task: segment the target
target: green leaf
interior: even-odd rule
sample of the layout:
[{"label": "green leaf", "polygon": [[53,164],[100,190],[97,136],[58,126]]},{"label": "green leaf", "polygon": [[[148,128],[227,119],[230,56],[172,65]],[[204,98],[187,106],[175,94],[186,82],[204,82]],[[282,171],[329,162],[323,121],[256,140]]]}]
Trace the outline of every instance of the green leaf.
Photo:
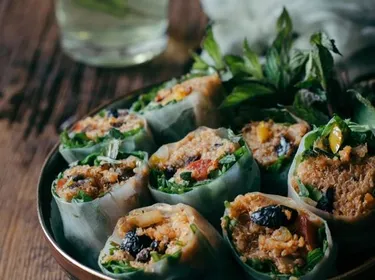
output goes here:
[{"label": "green leaf", "polygon": [[227,155],[223,157],[219,160],[219,163],[223,165],[225,164],[229,164],[235,162],[236,162],[236,158],[235,155],[231,154],[230,154],[228,155]]},{"label": "green leaf", "polygon": [[276,87],[278,87],[280,80],[281,74],[280,70],[281,66],[281,62],[280,55],[277,50],[278,49],[272,48],[267,52],[266,57],[265,70],[265,74],[268,80]]},{"label": "green leaf", "polygon": [[298,186],[300,190],[299,196],[308,197],[317,202],[318,201],[323,197],[323,193],[316,188],[308,185],[303,184],[303,183],[298,177],[297,182]]},{"label": "green leaf", "polygon": [[321,248],[317,248],[313,250],[308,252],[307,257],[307,269],[310,270],[314,268],[322,259],[324,256],[324,254]]},{"label": "green leaf", "polygon": [[108,133],[108,135],[110,138],[121,139],[122,139],[124,135],[119,130],[115,128],[111,128]]},{"label": "green leaf", "polygon": [[77,195],[73,197],[72,201],[79,203],[89,202],[93,200],[93,199],[82,190],[79,190],[78,194]]},{"label": "green leaf", "polygon": [[322,125],[326,123],[330,119],[327,115],[320,110],[316,109],[315,105],[325,104],[325,97],[307,90],[301,89],[303,90],[299,90],[295,96],[294,101],[292,106],[285,106],[298,117],[306,121],[311,124],[318,125]]},{"label": "green leaf", "polygon": [[217,70],[221,70],[225,68],[223,57],[220,50],[219,46],[216,41],[213,34],[212,28],[208,28],[205,38],[203,42],[203,48],[210,56],[213,60],[215,64],[215,67]]},{"label": "green leaf", "polygon": [[188,182],[192,181],[192,172],[183,172],[180,174],[180,178],[186,181],[190,181]]},{"label": "green leaf", "polygon": [[251,50],[246,39],[245,38],[243,45],[243,49],[245,66],[245,70],[251,75],[260,80],[263,79],[263,74],[262,67],[261,65],[257,54]]},{"label": "green leaf", "polygon": [[309,197],[310,195],[309,191],[301,181],[298,177],[297,179],[297,183],[299,188],[299,196],[304,197]]},{"label": "green leaf", "polygon": [[286,29],[287,33],[291,33],[293,29],[293,26],[292,21],[285,7],[284,7],[282,12],[281,14],[277,20],[276,26],[277,28],[277,32],[280,32]]},{"label": "green leaf", "polygon": [[319,33],[315,33],[310,37],[310,41],[313,45],[314,44],[322,46],[332,52],[337,54],[342,55],[337,48],[334,40],[329,38],[326,33],[322,32],[317,32]]},{"label": "green leaf", "polygon": [[235,87],[231,94],[226,97],[226,98],[220,106],[221,108],[225,108],[237,105],[245,101],[250,101],[254,98],[261,96],[271,95],[275,93],[274,89],[271,88],[257,83],[248,83],[250,84],[246,84]]},{"label": "green leaf", "polygon": [[128,262],[122,261],[118,261],[112,260],[106,263],[102,263],[103,267],[107,269],[110,273],[111,272],[115,274],[120,274],[128,272],[135,272],[140,270],[140,269],[132,267]]},{"label": "green leaf", "polygon": [[224,58],[224,60],[227,65],[233,76],[238,76],[243,75],[247,73],[247,70],[245,64],[244,59],[238,56],[232,55],[226,55]]},{"label": "green leaf", "polygon": [[153,251],[151,252],[150,253],[151,257],[154,262],[157,262],[161,260],[159,259],[161,259],[159,254],[157,252]]},{"label": "green leaf", "polygon": [[93,153],[89,155],[84,158],[83,160],[79,161],[78,165],[86,165],[93,166],[95,162],[95,161],[100,154],[101,153]]},{"label": "green leaf", "polygon": [[70,134],[67,130],[64,130],[60,135],[60,140],[62,144],[65,148],[74,148],[87,147],[92,145],[95,143],[90,139],[88,138],[84,132],[76,133],[74,133],[74,132]]},{"label": "green leaf", "polygon": [[284,156],[280,156],[275,163],[274,163],[266,168],[267,171],[274,173],[279,173],[283,167],[289,159]]},{"label": "green leaf", "polygon": [[209,69],[210,65],[202,59],[199,55],[195,53],[191,53],[192,56],[195,62],[194,63],[192,67],[192,69],[201,71],[205,71]]}]

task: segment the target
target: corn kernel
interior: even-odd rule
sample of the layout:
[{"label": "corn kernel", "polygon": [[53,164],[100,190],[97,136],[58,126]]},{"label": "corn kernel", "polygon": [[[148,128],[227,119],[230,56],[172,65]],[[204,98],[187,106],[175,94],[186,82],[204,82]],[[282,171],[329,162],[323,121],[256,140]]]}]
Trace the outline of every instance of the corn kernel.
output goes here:
[{"label": "corn kernel", "polygon": [[257,127],[257,137],[259,141],[259,142],[264,143],[272,136],[272,134],[270,130],[265,124],[266,123],[262,121],[262,123],[261,121]]}]

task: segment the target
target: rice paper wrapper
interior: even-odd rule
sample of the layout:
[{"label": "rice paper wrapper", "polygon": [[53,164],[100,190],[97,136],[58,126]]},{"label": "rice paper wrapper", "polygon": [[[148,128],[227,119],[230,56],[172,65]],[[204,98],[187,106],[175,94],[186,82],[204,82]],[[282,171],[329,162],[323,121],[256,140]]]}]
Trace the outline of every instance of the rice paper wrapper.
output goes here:
[{"label": "rice paper wrapper", "polygon": [[97,258],[107,239],[110,235],[118,219],[133,209],[150,204],[151,199],[147,185],[149,171],[148,166],[144,160],[143,164],[135,169],[135,175],[127,180],[124,184],[116,186],[109,192],[101,197],[89,202],[67,202],[58,196],[52,191],[53,196],[59,210],[63,226],[63,233],[65,238],[68,242],[82,263],[97,269]]},{"label": "rice paper wrapper", "polygon": [[[300,205],[294,201],[292,199],[276,195],[257,193],[255,191],[254,195],[261,195],[273,200],[277,203],[284,205],[297,210],[302,211],[307,214],[310,220],[320,221],[324,224],[328,245],[323,257],[319,263],[310,271],[304,275],[299,277],[287,276],[289,275],[281,276],[273,276],[269,274],[260,272],[254,269],[245,263],[240,259],[240,255],[234,247],[231,241],[226,228],[223,227],[223,235],[225,240],[229,245],[231,249],[233,254],[238,262],[244,270],[247,276],[247,279],[255,280],[268,280],[281,279],[290,280],[294,279],[307,280],[317,280],[326,279],[332,274],[335,264],[337,252],[337,247],[332,238],[331,232],[329,227],[326,221],[309,211],[305,209]],[[228,208],[224,212],[224,217],[228,215]]]},{"label": "rice paper wrapper", "polygon": [[163,213],[167,212],[172,213],[181,211],[181,208],[187,214],[191,231],[191,236],[189,243],[182,247],[181,254],[177,257],[170,256],[152,264],[152,268],[146,271],[141,270],[119,274],[112,273],[105,268],[101,263],[103,256],[109,254],[109,250],[112,242],[120,244],[122,239],[118,234],[116,228],[107,241],[98,259],[98,263],[103,273],[115,279],[150,279],[154,280],[191,279],[201,279],[208,280],[221,279],[226,280],[239,274],[236,271],[226,245],[219,233],[193,208],[185,204],[170,205],[162,203],[158,203],[141,209],[145,211],[159,210]]},{"label": "rice paper wrapper", "polygon": [[180,140],[182,138],[187,134],[200,126],[207,126],[213,128],[219,127],[219,116],[213,101],[208,97],[200,93],[195,91],[181,101],[174,104],[170,104],[158,109],[145,112],[144,116],[149,124],[158,144],[163,144]]},{"label": "rice paper wrapper", "polygon": [[302,197],[296,192],[292,185],[292,179],[295,173],[298,157],[300,155],[305,151],[305,141],[307,137],[317,131],[311,131],[303,137],[288,174],[288,196],[292,198],[297,204],[327,221],[332,232],[333,237],[343,251],[352,252],[359,252],[375,246],[375,229],[374,225],[375,221],[375,211],[373,211],[367,215],[355,219],[344,217],[336,217],[330,213],[316,208],[314,202],[310,198]]},{"label": "rice paper wrapper", "polygon": [[[149,127],[146,120],[144,120],[144,128],[134,135],[129,136],[124,139],[119,139],[119,151],[121,152],[144,151],[150,154],[154,152],[157,147],[154,140],[153,136]],[[110,139],[92,146],[79,148],[65,148],[61,143],[59,147],[59,151],[64,158],[69,164],[77,161],[82,160],[92,153],[101,152],[107,149],[111,143]]]},{"label": "rice paper wrapper", "polygon": [[[232,167],[219,177],[204,185],[199,186],[188,192],[181,194],[172,194],[163,192],[149,185],[149,188],[155,201],[171,204],[183,203],[192,206],[215,226],[219,226],[221,216],[224,209],[224,202],[233,200],[237,195],[260,190],[260,173],[259,168],[253,157],[252,153],[245,143],[247,148],[244,154]],[[154,154],[160,154],[160,158],[163,158],[163,154],[168,153],[169,150],[173,150],[175,144],[171,143],[163,146]],[[228,138],[228,130],[223,128],[218,128],[218,134],[224,138]]]}]

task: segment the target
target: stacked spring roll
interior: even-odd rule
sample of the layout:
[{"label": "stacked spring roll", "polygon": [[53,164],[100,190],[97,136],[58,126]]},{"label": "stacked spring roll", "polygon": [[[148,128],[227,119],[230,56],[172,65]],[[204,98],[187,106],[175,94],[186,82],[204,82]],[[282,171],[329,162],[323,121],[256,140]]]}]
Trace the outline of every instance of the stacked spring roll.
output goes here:
[{"label": "stacked spring roll", "polygon": [[374,233],[375,210],[375,138],[374,133],[369,126],[352,123],[335,116],[328,124],[317,129],[306,135],[300,146],[289,173],[289,196],[308,209],[328,221],[334,236],[342,244],[342,248],[353,250],[359,250],[365,246],[368,247],[375,244],[373,237]]},{"label": "stacked spring roll", "polygon": [[216,108],[222,98],[222,85],[219,76],[215,74],[216,75],[199,77],[187,79],[178,84],[169,83],[158,90],[140,96],[138,100],[133,105],[131,109],[144,115],[148,122],[158,142],[162,144],[179,140],[191,131],[200,126],[217,127],[219,124],[219,117]]},{"label": "stacked spring roll", "polygon": [[193,207],[214,224],[218,224],[223,210],[223,201],[232,199],[239,194],[259,190],[260,179],[258,167],[252,156],[251,152],[240,137],[233,135],[232,131],[224,128],[216,129],[201,127],[190,133],[180,141],[162,146],[157,152],[150,157],[149,164],[151,169],[150,182],[150,189],[155,201],[173,204],[184,203]]},{"label": "stacked spring roll", "polygon": [[252,151],[254,157],[260,168],[262,176],[262,191],[268,193],[283,195],[287,195],[287,176],[293,158],[303,136],[309,131],[309,125],[305,122],[299,122],[294,124],[284,123],[278,123],[271,120],[265,121],[253,121],[244,126],[242,130],[242,134],[247,144]]},{"label": "stacked spring roll", "polygon": [[131,211],[128,215],[120,218],[112,235],[108,240],[99,257],[99,265],[103,273],[117,279],[218,279],[227,279],[234,275],[223,240],[216,230],[194,209],[184,204],[170,205],[159,203],[151,206]]},{"label": "stacked spring roll", "polygon": [[69,241],[83,262],[91,266],[96,266],[96,259],[101,249],[116,223],[118,218],[132,210],[150,203],[150,195],[147,186],[149,171],[147,164],[147,154],[143,152],[125,153],[120,152],[114,159],[96,154],[92,154],[82,161],[78,162],[59,174],[57,178],[52,185],[52,193],[58,207],[62,220],[65,238]]},{"label": "stacked spring roll", "polygon": [[60,135],[61,143],[59,150],[66,161],[70,163],[83,159],[92,153],[99,152],[107,148],[113,139],[121,140],[120,147],[120,151],[135,151],[140,150],[152,153],[156,148],[152,135],[144,118],[139,115],[123,109],[111,109],[109,110],[103,110],[95,116],[86,118],[76,123],[73,127],[71,131],[65,131]]},{"label": "stacked spring roll", "polygon": [[274,195],[268,195],[256,192],[238,196],[233,202],[227,204],[222,223],[223,234],[230,246],[237,260],[251,279],[326,279],[335,261],[336,252],[327,223],[319,217],[297,205],[292,199]]}]

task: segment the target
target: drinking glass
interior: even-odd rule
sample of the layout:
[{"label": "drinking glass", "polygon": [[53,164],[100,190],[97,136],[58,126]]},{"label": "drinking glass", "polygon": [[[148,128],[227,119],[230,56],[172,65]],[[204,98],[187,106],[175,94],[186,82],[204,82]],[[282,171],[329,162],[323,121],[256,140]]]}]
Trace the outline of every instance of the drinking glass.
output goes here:
[{"label": "drinking glass", "polygon": [[166,30],[168,26],[168,0],[56,0],[55,8],[57,20],[60,27],[61,44],[65,53],[77,60],[88,64],[97,66],[118,67],[139,64],[149,60],[156,56],[165,50],[167,43],[167,39]]}]

